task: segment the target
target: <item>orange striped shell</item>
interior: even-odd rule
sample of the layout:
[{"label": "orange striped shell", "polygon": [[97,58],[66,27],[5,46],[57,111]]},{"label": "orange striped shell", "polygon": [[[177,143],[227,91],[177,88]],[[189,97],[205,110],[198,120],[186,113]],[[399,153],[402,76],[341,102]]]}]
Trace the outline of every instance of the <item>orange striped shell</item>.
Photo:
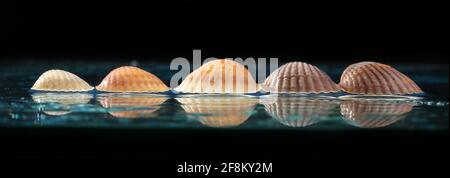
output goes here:
[{"label": "orange striped shell", "polygon": [[375,128],[384,127],[392,124],[406,117],[409,112],[413,109],[414,104],[410,102],[400,101],[373,100],[367,99],[364,100],[360,99],[356,99],[354,100],[346,100],[342,101],[341,106],[341,113],[344,119],[349,122],[349,123],[358,127],[371,128]]},{"label": "orange striped shell", "polygon": [[107,92],[161,92],[166,91],[169,89],[159,78],[152,74],[136,67],[130,66],[124,66],[115,69],[108,74],[103,80],[96,88],[97,90]]},{"label": "orange striped shell", "polygon": [[338,109],[339,103],[334,101],[316,98],[292,97],[276,97],[278,98],[262,99],[262,103],[265,107],[266,112],[274,118],[284,125],[292,127],[303,127],[311,125],[320,122],[323,118],[332,114]]},{"label": "orange striped shell", "polygon": [[243,97],[196,97],[198,98],[190,97],[185,97],[181,98],[176,98],[176,100],[182,104],[181,106],[187,113],[191,114],[195,114],[199,115],[199,121],[203,124],[210,127],[233,127],[237,126],[241,124],[247,120],[258,101],[255,99]]},{"label": "orange striped shell", "polygon": [[117,118],[146,118],[154,116],[153,113],[159,109],[161,104],[165,102],[168,98],[157,96],[145,96],[135,95],[131,96],[109,95],[110,96],[101,97],[97,98],[97,99],[103,107],[109,109],[108,113]]},{"label": "orange striped shell", "polygon": [[319,69],[315,66],[306,63],[300,62],[291,62],[282,66],[270,74],[268,78],[264,82],[264,88],[269,91],[273,93],[326,93],[339,92],[340,88],[328,75]]},{"label": "orange striped shell", "polygon": [[41,75],[32,87],[31,90],[45,91],[68,92],[80,92],[94,90],[92,89],[95,89],[82,79],[77,76],[76,75],[66,71],[60,70],[48,70]]},{"label": "orange striped shell", "polygon": [[388,65],[383,64],[374,62],[361,62],[354,64],[350,65],[343,73],[339,84],[344,91],[350,93],[356,94],[379,95],[393,95],[416,94],[423,93],[423,91],[419,88],[417,84],[408,77],[395,69]]},{"label": "orange striped shell", "polygon": [[184,80],[179,86],[175,88],[176,91],[184,93],[229,93],[233,94],[242,93],[254,93],[257,91],[258,87],[250,72],[241,64],[237,62],[231,60],[223,59],[215,60],[206,63],[187,76]]}]

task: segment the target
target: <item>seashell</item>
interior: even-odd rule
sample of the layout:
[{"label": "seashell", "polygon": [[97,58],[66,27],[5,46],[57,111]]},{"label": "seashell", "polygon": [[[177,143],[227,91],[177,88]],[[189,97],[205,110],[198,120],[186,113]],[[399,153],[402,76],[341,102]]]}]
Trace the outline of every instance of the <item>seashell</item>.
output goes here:
[{"label": "seashell", "polygon": [[159,109],[162,103],[164,103],[167,99],[166,97],[158,96],[122,95],[107,95],[96,98],[100,103],[102,107],[109,109],[108,113],[117,118],[144,118],[153,117],[154,115],[153,113]]},{"label": "seashell", "polygon": [[414,103],[405,101],[393,101],[385,100],[377,99],[379,100],[367,99],[354,99],[350,100],[343,100],[341,104],[341,113],[344,119],[351,124],[358,127],[369,128],[374,128],[385,127],[405,118],[409,112],[413,109]]},{"label": "seashell", "polygon": [[115,69],[108,74],[103,80],[96,88],[97,90],[107,92],[161,92],[166,91],[169,89],[159,78],[152,74],[136,67],[130,66],[124,66]]},{"label": "seashell", "polygon": [[268,114],[284,125],[292,127],[304,127],[312,125],[317,123],[321,121],[328,116],[336,112],[336,111],[340,103],[329,99],[318,98],[298,97],[278,97],[274,98],[265,98],[261,99],[261,104],[263,104],[265,109]]},{"label": "seashell", "polygon": [[339,92],[340,88],[328,75],[319,69],[315,66],[306,63],[300,62],[290,62],[280,67],[269,75],[269,77],[264,81],[264,85],[265,89],[273,93],[326,93]]},{"label": "seashell", "polygon": [[74,74],[71,73],[66,71],[60,70],[48,70],[41,75],[32,87],[31,89],[33,90],[42,91],[46,91],[69,92],[74,92],[89,91],[95,89],[86,82]]},{"label": "seashell", "polygon": [[32,97],[33,101],[40,104],[49,103],[54,103],[50,106],[45,105],[39,106],[39,107],[43,112],[49,115],[59,116],[68,114],[72,112],[71,109],[71,105],[83,104],[87,104],[93,97],[93,96],[89,94],[77,93],[67,93],[63,94],[59,93],[58,94],[52,93],[36,93],[38,94],[33,94]]},{"label": "seashell", "polygon": [[230,93],[234,94],[243,93],[253,93],[257,92],[258,87],[250,72],[241,64],[237,62],[231,60],[223,59],[215,60],[206,63],[197,69],[187,76],[184,80],[179,86],[175,88],[176,91],[184,93]]},{"label": "seashell", "polygon": [[350,93],[356,94],[379,95],[393,95],[416,94],[423,93],[423,91],[419,88],[417,84],[408,77],[395,69],[388,65],[383,64],[374,62],[362,62],[353,64],[346,68],[341,77],[339,84],[344,91]]},{"label": "seashell", "polygon": [[246,97],[219,97],[188,97],[176,98],[176,100],[182,104],[181,106],[187,113],[192,114],[196,114],[200,122],[205,125],[211,127],[234,127],[240,125],[247,120],[255,106],[259,102],[255,99]]}]

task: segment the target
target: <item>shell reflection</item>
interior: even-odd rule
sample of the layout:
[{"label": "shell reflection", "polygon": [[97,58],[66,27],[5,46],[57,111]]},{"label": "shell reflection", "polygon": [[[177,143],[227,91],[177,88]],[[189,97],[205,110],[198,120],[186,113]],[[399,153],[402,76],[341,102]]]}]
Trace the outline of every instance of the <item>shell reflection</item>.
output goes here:
[{"label": "shell reflection", "polygon": [[258,102],[258,100],[253,98],[236,96],[231,96],[227,97],[223,96],[219,96],[211,97],[204,96],[202,97],[189,97],[177,98],[176,100],[181,103],[181,107],[189,114],[199,114],[199,121],[203,124],[210,127],[232,127],[240,125],[248,119],[255,106]]},{"label": "shell reflection", "polygon": [[92,95],[83,93],[35,93],[37,94],[32,94],[32,98],[34,102],[41,104],[45,104],[46,105],[41,105],[40,108],[43,112],[49,115],[58,116],[68,114],[72,112],[71,107],[72,105],[83,104],[87,104],[93,97]]},{"label": "shell reflection", "polygon": [[168,98],[163,96],[153,95],[136,95],[106,94],[108,95],[103,95],[97,98],[101,106],[108,109],[108,113],[117,118],[145,118],[154,117],[154,112],[158,110],[161,106]]},{"label": "shell reflection", "polygon": [[349,122],[349,123],[358,127],[369,128],[374,128],[385,127],[405,118],[412,109],[415,104],[409,100],[396,100],[376,99],[355,98],[351,99],[347,99],[342,101],[341,106],[341,113],[344,119]]},{"label": "shell reflection", "polygon": [[278,121],[284,125],[292,127],[303,127],[312,125],[317,123],[323,120],[328,118],[332,114],[338,113],[338,109],[339,103],[337,100],[333,100],[329,98],[322,98],[300,97],[270,97],[266,98],[262,98],[261,102],[265,107],[266,112]]}]

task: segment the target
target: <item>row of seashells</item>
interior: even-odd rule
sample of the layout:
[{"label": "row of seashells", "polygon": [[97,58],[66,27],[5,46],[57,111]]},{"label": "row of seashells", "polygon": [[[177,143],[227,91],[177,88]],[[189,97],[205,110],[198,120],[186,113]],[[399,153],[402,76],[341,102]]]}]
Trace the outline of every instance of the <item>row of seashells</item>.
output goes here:
[{"label": "row of seashells", "polygon": [[[223,59],[211,61],[206,63],[187,76],[180,85],[173,90],[183,93],[223,93],[234,94],[255,93],[260,90],[262,90],[272,93],[300,93],[304,94],[313,93],[317,94],[322,93],[336,93],[342,91],[353,94],[380,95],[398,95],[421,94],[423,92],[414,81],[405,75],[388,65],[375,62],[361,62],[348,66],[342,74],[339,85],[337,84],[324,72],[315,66],[302,62],[290,62],[280,67],[276,70],[260,85],[256,83],[251,74],[242,64],[231,60]],[[124,66],[115,69],[109,73],[95,89],[104,92],[163,92],[170,89],[157,77],[153,74],[136,67]],[[77,92],[94,90],[94,88],[77,76],[69,72],[58,70],[49,70],[40,76],[31,90],[46,91]]]}]

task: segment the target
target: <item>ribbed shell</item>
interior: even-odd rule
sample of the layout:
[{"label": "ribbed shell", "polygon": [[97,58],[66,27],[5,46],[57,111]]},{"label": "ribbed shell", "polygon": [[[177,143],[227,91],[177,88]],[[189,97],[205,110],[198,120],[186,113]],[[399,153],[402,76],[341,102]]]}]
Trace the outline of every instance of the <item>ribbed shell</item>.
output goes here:
[{"label": "ribbed shell", "polygon": [[186,98],[177,98],[176,100],[182,104],[181,106],[187,113],[192,114],[199,114],[199,121],[203,124],[210,127],[233,127],[237,126],[241,124],[247,120],[258,101],[255,99],[232,97],[205,97],[193,98],[190,97]]},{"label": "ribbed shell", "polygon": [[95,89],[82,79],[77,76],[76,75],[66,71],[60,70],[48,70],[41,75],[32,87],[31,90],[45,91],[68,92],[80,92],[87,91]]},{"label": "ribbed shell", "polygon": [[374,62],[361,62],[354,64],[350,65],[343,73],[340,80],[341,80],[339,84],[343,90],[349,93],[359,94],[378,95],[393,95],[416,94],[423,93],[423,91],[419,88],[417,84],[408,77],[395,69],[388,65],[383,64]]},{"label": "ribbed shell", "polygon": [[255,93],[258,89],[257,83],[256,83],[251,74],[243,65],[237,62],[230,60],[222,59],[211,61],[206,63],[187,76],[185,80],[174,90],[185,93],[229,93],[233,94],[244,93]]},{"label": "ribbed shell", "polygon": [[315,66],[306,63],[300,62],[291,62],[282,66],[270,74],[268,78],[264,82],[264,88],[269,91],[273,93],[326,93],[339,92],[340,88],[328,75],[319,69]]},{"label": "ribbed shell", "polygon": [[97,99],[104,108],[108,108],[111,115],[117,118],[143,118],[155,116],[152,114],[159,109],[161,104],[165,102],[168,99],[164,97],[140,96],[107,96],[105,97],[100,97]]},{"label": "ribbed shell", "polygon": [[306,98],[296,97],[279,97],[272,101],[263,99],[262,103],[265,107],[266,112],[270,114],[274,118],[284,125],[292,127],[303,127],[311,125],[320,122],[322,118],[327,116],[333,113],[338,109],[339,103],[331,100],[317,99]]},{"label": "ribbed shell", "polygon": [[382,101],[384,100],[344,100],[341,104],[341,113],[345,120],[346,120],[353,125],[360,127],[369,128],[373,128],[384,127],[392,124],[406,117],[409,112],[413,109],[414,104],[410,102]]},{"label": "ribbed shell", "polygon": [[152,74],[136,67],[130,66],[124,66],[115,69],[108,74],[103,80],[96,88],[96,89],[100,91],[111,92],[161,92],[166,91],[169,89],[159,78]]},{"label": "ribbed shell", "polygon": [[41,93],[37,94],[33,94],[32,97],[33,101],[40,104],[43,103],[56,103],[59,105],[58,106],[54,108],[50,108],[44,107],[42,108],[43,112],[49,115],[59,116],[71,113],[70,105],[83,104],[87,104],[93,97],[93,96],[89,94],[75,93],[60,94],[48,93]]}]

